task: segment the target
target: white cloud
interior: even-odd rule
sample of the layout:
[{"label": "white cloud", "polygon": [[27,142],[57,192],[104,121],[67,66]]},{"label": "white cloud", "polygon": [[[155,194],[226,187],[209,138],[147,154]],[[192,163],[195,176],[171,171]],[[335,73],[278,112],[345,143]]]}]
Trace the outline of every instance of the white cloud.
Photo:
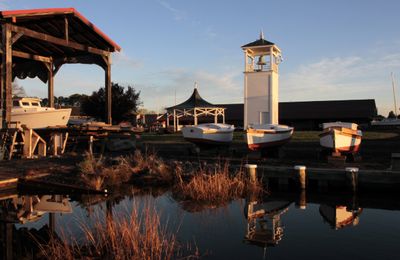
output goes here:
[{"label": "white cloud", "polygon": [[325,58],[317,62],[303,65],[292,72],[280,76],[280,101],[322,100],[345,99],[361,99],[368,98],[375,99],[380,113],[386,115],[391,107],[393,100],[390,77],[390,72],[400,71],[400,53],[383,54],[375,53],[371,55],[346,57]]},{"label": "white cloud", "polygon": [[177,104],[185,101],[192,94],[194,87],[194,83],[197,82],[200,95],[206,100],[212,103],[235,103],[242,102],[243,91],[242,82],[240,73],[231,72],[217,73],[213,73],[206,71],[192,71],[180,68],[176,68],[163,71],[153,77],[157,78],[163,78],[163,82],[158,84],[151,85],[147,84],[135,84],[135,88],[141,91],[141,97],[144,107],[150,109],[160,111],[162,108],[175,105],[175,98]]},{"label": "white cloud", "polygon": [[114,53],[113,56],[113,65],[126,67],[131,68],[137,68],[142,66],[142,62],[139,61],[129,56],[122,50],[122,51]]},{"label": "white cloud", "polygon": [[158,3],[166,9],[171,12],[174,18],[174,20],[181,21],[179,20],[183,20],[187,17],[186,16],[185,12],[182,11],[175,8],[171,6],[171,4],[166,1],[160,0],[158,0]]}]

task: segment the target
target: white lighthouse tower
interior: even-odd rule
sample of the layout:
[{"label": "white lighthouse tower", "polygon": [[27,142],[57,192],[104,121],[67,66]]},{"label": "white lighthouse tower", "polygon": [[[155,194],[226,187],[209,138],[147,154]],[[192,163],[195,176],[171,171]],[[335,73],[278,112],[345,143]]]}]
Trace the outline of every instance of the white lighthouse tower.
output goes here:
[{"label": "white lighthouse tower", "polygon": [[242,46],[244,53],[245,62],[244,77],[244,127],[246,128],[252,124],[279,124],[278,113],[278,96],[279,84],[278,66],[282,60],[281,51],[275,44],[264,39],[263,33],[261,31],[259,39],[255,41]]}]

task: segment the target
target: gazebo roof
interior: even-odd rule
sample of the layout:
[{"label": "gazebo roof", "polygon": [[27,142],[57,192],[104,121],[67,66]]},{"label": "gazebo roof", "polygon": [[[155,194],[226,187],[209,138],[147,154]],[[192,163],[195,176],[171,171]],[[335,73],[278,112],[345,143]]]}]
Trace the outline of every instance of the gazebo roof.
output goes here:
[{"label": "gazebo roof", "polygon": [[203,99],[200,95],[196,87],[194,90],[192,94],[189,99],[188,99],[182,103],[171,107],[166,108],[167,112],[168,111],[175,109],[183,109],[202,108],[214,108],[219,106],[217,106],[212,104]]}]

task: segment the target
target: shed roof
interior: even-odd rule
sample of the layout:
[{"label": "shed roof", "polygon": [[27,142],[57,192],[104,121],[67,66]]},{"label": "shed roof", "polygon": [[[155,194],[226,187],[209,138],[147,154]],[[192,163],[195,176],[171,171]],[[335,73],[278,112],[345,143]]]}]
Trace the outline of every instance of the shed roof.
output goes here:
[{"label": "shed roof", "polygon": [[175,109],[182,109],[201,108],[208,108],[219,107],[217,106],[212,104],[203,99],[200,95],[196,87],[194,90],[191,96],[187,100],[180,104],[170,107],[166,108],[167,111]]},{"label": "shed roof", "polygon": [[73,63],[96,64],[104,66],[104,57],[110,53],[116,51],[120,51],[121,47],[117,44],[86,18],[73,8],[51,8],[49,9],[41,9],[0,11],[0,23],[8,25],[13,33],[12,39],[13,61],[13,78],[37,77],[46,83],[48,79],[48,70],[42,61],[51,61],[54,65],[54,74],[64,63]]},{"label": "shed roof", "polygon": [[[46,9],[39,9],[17,10],[1,11],[0,14],[1,18],[12,21],[15,25],[22,25],[27,28],[30,28],[36,31],[41,32],[48,33],[52,35],[62,37],[64,32],[64,17],[69,17],[69,22],[68,26],[75,32],[71,37],[75,42],[93,45],[102,49],[108,49],[111,51],[119,51],[121,50],[120,46],[113,41],[104,33],[74,8],[48,8]],[[80,35],[79,34],[83,30],[88,34]],[[95,42],[91,42],[92,39]]]}]

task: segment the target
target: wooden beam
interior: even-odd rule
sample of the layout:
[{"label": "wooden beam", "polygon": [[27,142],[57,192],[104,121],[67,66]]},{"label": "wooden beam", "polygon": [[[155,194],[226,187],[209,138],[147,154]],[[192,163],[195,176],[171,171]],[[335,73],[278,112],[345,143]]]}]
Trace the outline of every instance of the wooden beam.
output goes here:
[{"label": "wooden beam", "polygon": [[68,19],[66,15],[64,18],[64,36],[66,41],[69,42],[69,28]]},{"label": "wooden beam", "polygon": [[53,65],[51,62],[48,67],[48,103],[49,107],[54,108],[54,84],[53,69]]},{"label": "wooden beam", "polygon": [[105,84],[106,104],[106,123],[108,124],[112,124],[112,92],[111,73],[111,63],[109,59],[107,63],[107,68],[105,71]]},{"label": "wooden beam", "polygon": [[82,51],[105,56],[109,56],[110,52],[93,47],[91,47],[87,45],[74,42],[68,41],[64,39],[56,37],[46,34],[42,33],[22,27],[14,25],[8,25],[10,26],[12,31],[17,33],[22,32],[25,36],[33,38],[51,43],[71,48]]},{"label": "wooden beam", "polygon": [[51,63],[52,62],[52,58],[50,57],[43,56],[27,53],[19,51],[17,51],[13,50],[12,52],[13,56],[21,58],[29,59],[43,62],[47,63]]},{"label": "wooden beam", "polygon": [[12,45],[19,39],[24,35],[22,34],[24,33],[20,32],[18,33],[12,37],[11,41],[11,45]]},{"label": "wooden beam", "polygon": [[1,92],[2,114],[2,125],[3,129],[7,128],[9,122],[11,122],[12,93],[12,58],[11,31],[10,24],[2,24],[2,39],[3,49],[2,62],[1,81],[2,87]]}]

